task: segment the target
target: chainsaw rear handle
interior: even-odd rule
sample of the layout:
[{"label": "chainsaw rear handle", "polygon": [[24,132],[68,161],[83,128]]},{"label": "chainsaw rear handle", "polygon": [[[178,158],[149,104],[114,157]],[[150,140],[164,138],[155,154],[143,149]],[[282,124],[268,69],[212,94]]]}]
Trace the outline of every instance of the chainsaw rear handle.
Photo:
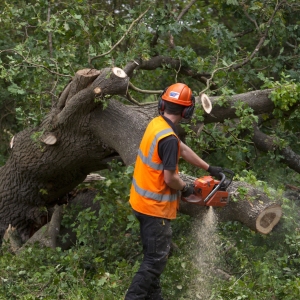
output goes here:
[{"label": "chainsaw rear handle", "polygon": [[224,168],[222,168],[222,171],[226,173],[233,175],[232,176],[232,178],[235,174],[232,170]]},{"label": "chainsaw rear handle", "polygon": [[[219,190],[221,186],[224,182],[226,178],[225,174],[221,172],[219,174],[221,175],[221,179],[220,181],[214,188],[207,196],[203,201],[205,203],[209,200],[210,200],[213,195]],[[230,170],[229,170],[229,171],[233,172]]]}]

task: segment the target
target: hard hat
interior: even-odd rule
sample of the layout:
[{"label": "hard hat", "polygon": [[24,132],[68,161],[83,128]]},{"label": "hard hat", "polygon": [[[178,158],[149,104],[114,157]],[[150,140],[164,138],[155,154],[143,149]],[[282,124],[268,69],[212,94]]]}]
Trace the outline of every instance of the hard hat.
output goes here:
[{"label": "hard hat", "polygon": [[184,106],[190,106],[194,104],[193,101],[193,97],[191,89],[186,85],[182,83],[177,83],[170,86],[162,93],[161,98],[166,101],[167,101]]}]

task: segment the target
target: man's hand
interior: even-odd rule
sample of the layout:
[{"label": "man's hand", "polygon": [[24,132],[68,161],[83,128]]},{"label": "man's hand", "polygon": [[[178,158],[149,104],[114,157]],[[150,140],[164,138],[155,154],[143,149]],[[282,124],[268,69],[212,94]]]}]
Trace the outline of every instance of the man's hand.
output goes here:
[{"label": "man's hand", "polygon": [[183,197],[187,197],[194,193],[194,184],[191,183],[187,183],[181,191]]},{"label": "man's hand", "polygon": [[208,166],[210,167],[206,170],[211,174],[209,175],[216,177],[217,179],[221,179],[220,172],[223,172],[223,168],[222,167],[214,166]]}]

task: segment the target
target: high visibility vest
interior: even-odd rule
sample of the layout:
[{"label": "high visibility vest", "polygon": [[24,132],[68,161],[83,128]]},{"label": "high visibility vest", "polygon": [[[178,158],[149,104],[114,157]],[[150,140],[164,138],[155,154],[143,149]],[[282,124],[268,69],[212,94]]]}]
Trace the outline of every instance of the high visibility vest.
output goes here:
[{"label": "high visibility vest", "polygon": [[[148,215],[170,219],[175,219],[177,210],[179,206],[179,195],[177,190],[172,189],[165,183],[163,165],[158,153],[158,144],[160,140],[168,136],[173,135],[178,138],[178,159],[180,155],[180,140],[166,121],[160,116],[153,119],[148,125],[143,137],[139,148],[134,171],[130,194],[130,204],[135,211]],[[178,173],[178,164],[176,167],[176,173]]]}]

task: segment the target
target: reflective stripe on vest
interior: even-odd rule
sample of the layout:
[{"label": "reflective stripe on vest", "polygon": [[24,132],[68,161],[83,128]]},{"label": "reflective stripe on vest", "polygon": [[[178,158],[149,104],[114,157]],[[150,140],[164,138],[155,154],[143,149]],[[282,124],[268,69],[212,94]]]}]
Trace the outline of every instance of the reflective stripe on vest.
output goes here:
[{"label": "reflective stripe on vest", "polygon": [[164,135],[169,133],[173,133],[173,130],[170,128],[163,130],[156,135],[153,140],[151,144],[148,156],[143,155],[143,154],[139,148],[138,153],[138,154],[141,159],[143,163],[156,170],[163,170],[163,164],[159,164],[152,162],[151,158],[152,158],[155,148],[156,144],[160,137]]},{"label": "reflective stripe on vest", "polygon": [[146,197],[154,200],[161,201],[171,201],[169,202],[177,201],[178,197],[177,193],[168,195],[160,194],[149,191],[143,189],[138,186],[135,179],[133,177],[132,183],[135,189],[135,191],[143,197]]}]

